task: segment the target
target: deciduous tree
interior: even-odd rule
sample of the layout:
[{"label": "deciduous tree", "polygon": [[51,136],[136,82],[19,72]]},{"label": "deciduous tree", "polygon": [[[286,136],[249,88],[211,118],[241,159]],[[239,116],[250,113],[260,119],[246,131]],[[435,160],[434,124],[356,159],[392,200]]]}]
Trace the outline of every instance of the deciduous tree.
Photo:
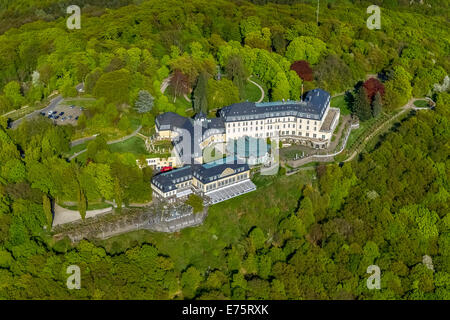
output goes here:
[{"label": "deciduous tree", "polygon": [[300,78],[305,81],[313,81],[313,71],[308,62],[304,60],[298,60],[300,61],[296,61],[291,65],[290,69],[295,71]]}]

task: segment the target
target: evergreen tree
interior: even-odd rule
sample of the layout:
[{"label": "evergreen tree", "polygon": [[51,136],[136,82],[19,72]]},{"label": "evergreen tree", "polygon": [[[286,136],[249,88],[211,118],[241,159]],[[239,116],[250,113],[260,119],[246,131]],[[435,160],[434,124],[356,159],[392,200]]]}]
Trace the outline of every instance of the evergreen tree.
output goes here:
[{"label": "evergreen tree", "polygon": [[241,56],[234,54],[228,58],[227,63],[225,67],[225,71],[229,79],[231,79],[236,86],[239,90],[241,98],[243,98],[244,89],[246,80],[248,76],[248,73],[245,67]]},{"label": "evergreen tree", "polygon": [[373,117],[375,117],[379,115],[382,110],[382,100],[381,95],[378,91],[375,96],[374,100],[372,104],[372,113]]},{"label": "evergreen tree", "polygon": [[369,99],[366,91],[364,87],[362,85],[357,91],[355,96],[354,107],[354,112],[359,118],[362,121],[368,120],[371,116],[371,107]]},{"label": "evergreen tree", "polygon": [[138,94],[138,97],[135,103],[135,109],[136,109],[138,113],[146,113],[152,110],[152,109],[154,105],[154,98],[148,91],[144,90],[140,90]]},{"label": "evergreen tree", "polygon": [[207,93],[207,89],[208,75],[205,73],[201,73],[197,81],[197,84],[194,90],[194,95],[193,99],[194,107],[195,112],[199,112],[202,111],[207,114],[208,108]]}]

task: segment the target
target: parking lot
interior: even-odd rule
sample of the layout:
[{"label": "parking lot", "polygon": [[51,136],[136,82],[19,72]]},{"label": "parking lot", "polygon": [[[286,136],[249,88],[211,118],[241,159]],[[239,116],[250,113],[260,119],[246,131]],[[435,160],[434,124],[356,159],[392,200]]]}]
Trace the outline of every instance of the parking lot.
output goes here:
[{"label": "parking lot", "polygon": [[57,125],[68,125],[66,124],[76,125],[79,117],[83,111],[83,107],[72,105],[66,105],[60,104],[55,107],[49,110],[45,113],[41,111],[41,115],[53,120]]}]

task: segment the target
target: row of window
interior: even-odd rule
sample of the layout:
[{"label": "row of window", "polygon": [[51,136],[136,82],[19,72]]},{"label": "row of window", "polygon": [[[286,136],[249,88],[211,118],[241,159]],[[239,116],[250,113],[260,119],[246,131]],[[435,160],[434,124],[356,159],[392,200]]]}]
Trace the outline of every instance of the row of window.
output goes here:
[{"label": "row of window", "polygon": [[[176,179],[172,182],[177,184],[183,181],[189,180],[192,179],[192,175],[189,175],[179,178]],[[170,165],[171,167],[171,164]]]},{"label": "row of window", "polygon": [[[240,127],[242,123],[243,127],[255,125],[263,125],[264,121],[262,120],[260,121],[249,121],[241,122],[227,123],[227,127],[229,128],[234,127]],[[265,122],[268,123],[289,122],[295,122],[295,118],[287,118],[289,119],[284,118],[283,120],[279,119],[269,119]],[[310,124],[310,120],[306,120],[306,124]],[[313,124],[316,125],[318,121],[313,121]],[[301,124],[303,119],[299,119],[299,123]]]},{"label": "row of window", "polygon": [[[287,136],[291,135],[292,136],[299,136],[310,137],[309,131],[308,133],[307,131],[305,135],[304,135],[300,132],[296,133],[295,131],[279,131],[279,136]],[[266,132],[265,136],[263,133],[258,134],[257,132],[255,135],[255,137],[259,138],[270,137],[275,136],[275,132]],[[312,138],[317,138],[317,134],[313,133]],[[321,139],[325,139],[325,135],[321,135]]]},{"label": "row of window", "polygon": [[[277,127],[271,125],[267,125],[267,129],[269,130],[274,129],[280,129],[280,125],[275,126]],[[243,133],[244,132],[253,131],[253,127],[246,127],[242,128]],[[283,129],[287,128],[291,128],[291,124],[283,124]],[[258,127],[256,126],[254,130],[257,131],[259,127],[262,132],[264,130],[264,126]],[[296,128],[296,124],[292,124],[292,128]],[[299,125],[298,129],[302,129],[302,125]],[[308,126],[307,125],[306,130],[310,130],[310,127]],[[317,127],[314,127],[314,131],[317,131]],[[240,128],[237,128],[238,132],[240,132]],[[232,132],[236,132],[234,128]]]},{"label": "row of window", "polygon": [[222,187],[244,179],[248,176],[246,175],[239,175],[220,181],[219,181],[216,183],[211,184],[206,186],[206,191],[214,190],[214,189]]},{"label": "row of window", "polygon": [[191,185],[192,183],[192,182],[190,179],[189,181],[182,183],[178,185],[179,188],[183,188]]},{"label": "row of window", "polygon": [[[280,126],[275,126],[269,125],[268,127],[267,125],[267,130],[279,130],[280,128]],[[246,132],[253,131],[253,129],[251,128],[242,128],[242,132]],[[239,127],[238,129],[237,127],[237,132],[236,129],[233,129],[232,133],[241,132]],[[309,132],[310,128],[308,125],[306,128]],[[255,131],[259,131],[257,126],[255,129]],[[314,131],[317,131],[317,127],[314,127]],[[301,124],[298,129],[302,129],[302,128]],[[292,134],[295,135],[295,131],[292,131]],[[284,124],[283,129],[286,129],[286,127],[285,125]],[[300,131],[298,134],[298,135],[302,135]],[[261,126],[261,131],[263,131],[263,129]],[[309,136],[309,133],[307,133],[307,136]],[[293,127],[295,130],[295,125]],[[256,136],[259,136],[257,133]],[[287,127],[288,128],[290,128],[290,126]],[[231,129],[230,132],[231,134]]]},{"label": "row of window", "polygon": [[[295,111],[273,112],[267,112],[262,114],[242,115],[232,116],[237,113],[235,113],[229,114],[231,115],[226,116],[227,120],[234,121],[252,120],[253,119],[257,120],[259,118],[276,118],[292,116],[296,116],[296,118],[311,119],[319,119],[319,117],[323,114],[326,109],[327,108],[323,108],[320,113],[320,115]],[[314,112],[313,108],[308,111]]]}]

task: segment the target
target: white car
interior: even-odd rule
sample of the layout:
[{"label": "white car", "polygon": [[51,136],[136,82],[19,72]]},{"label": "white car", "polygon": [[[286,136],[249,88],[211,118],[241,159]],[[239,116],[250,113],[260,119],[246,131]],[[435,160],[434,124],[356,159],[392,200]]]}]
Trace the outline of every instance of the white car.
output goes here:
[{"label": "white car", "polygon": [[54,112],[51,110],[49,112],[48,110],[48,115],[50,115]]}]

